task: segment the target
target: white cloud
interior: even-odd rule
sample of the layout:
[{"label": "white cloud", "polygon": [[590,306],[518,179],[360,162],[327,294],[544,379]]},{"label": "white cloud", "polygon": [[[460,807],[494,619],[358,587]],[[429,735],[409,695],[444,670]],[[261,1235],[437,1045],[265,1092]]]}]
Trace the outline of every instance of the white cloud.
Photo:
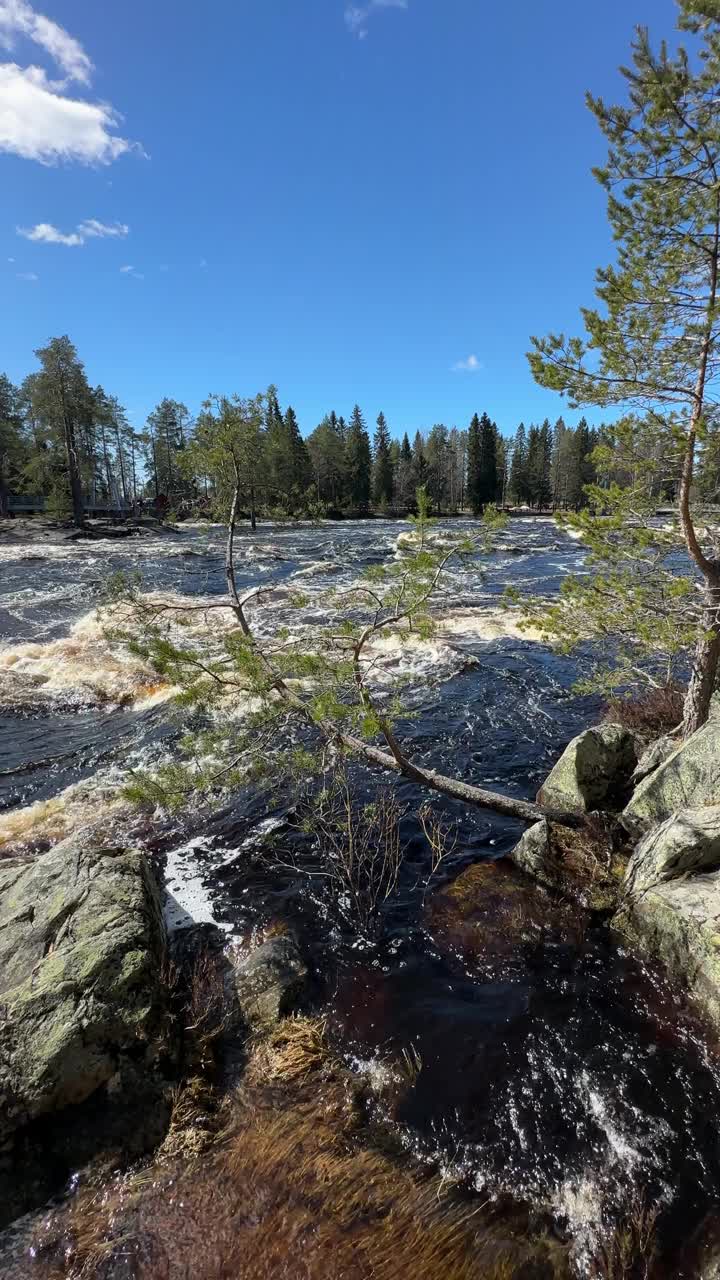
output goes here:
[{"label": "white cloud", "polygon": [[84,85],[90,85],[93,64],[78,41],[60,26],[43,15],[36,13],[26,0],[0,0],[0,43],[7,49],[14,50],[17,36],[23,36],[45,50],[58,65],[68,78]]},{"label": "white cloud", "polygon": [[120,273],[125,275],[130,278],[140,280],[144,280],[144,275],[136,270],[133,265],[125,265],[120,267]]},{"label": "white cloud", "polygon": [[104,238],[108,237],[113,238],[117,237],[122,238],[126,237],[129,233],[130,229],[128,225],[117,222],[110,224],[105,224],[95,219],[88,219],[79,224],[77,229],[79,233],[86,238]]},{"label": "white cloud", "polygon": [[143,149],[116,133],[120,118],[110,104],[69,96],[68,86],[72,81],[88,89],[94,68],[90,58],[79,42],[59,25],[33,9],[28,0],[0,0],[0,46],[14,51],[20,38],[29,40],[49,57],[62,73],[62,80],[51,79],[44,68],[34,65],[20,66],[16,61],[0,63],[0,149],[45,164],[72,161],[87,164],[107,164],[131,150]]},{"label": "white cloud", "polygon": [[125,265],[120,267],[120,273],[131,273],[134,269],[132,265]]},{"label": "white cloud", "polygon": [[368,22],[374,14],[383,9],[393,8],[404,10],[408,8],[409,0],[365,0],[365,3],[347,3],[345,9],[345,21],[349,31],[359,39],[365,39],[368,34]]},{"label": "white cloud", "polygon": [[73,247],[82,246],[89,238],[126,237],[129,232],[129,226],[119,223],[105,224],[95,219],[90,219],[79,223],[75,232],[63,233],[52,224],[40,223],[31,228],[17,228],[17,234],[31,241]]},{"label": "white cloud", "polygon": [[27,282],[37,282],[39,278],[38,275],[32,272],[24,272],[20,273],[17,273],[17,279]]},{"label": "white cloud", "polygon": [[452,367],[452,371],[457,372],[468,372],[472,373],[480,371],[483,367],[482,363],[475,354],[471,354],[466,359],[456,362]]},{"label": "white cloud", "polygon": [[48,165],[64,161],[75,161],[88,165],[109,163],[131,149],[140,150],[137,145],[110,132],[117,127],[119,117],[109,105],[69,98],[58,91],[58,86],[49,81],[45,71],[37,67],[22,68],[13,63],[0,64],[0,149]]},{"label": "white cloud", "polygon": [[17,228],[17,233],[30,241],[76,246],[83,244],[83,238],[76,233],[65,234],[61,232],[51,224],[41,223],[31,228]]}]

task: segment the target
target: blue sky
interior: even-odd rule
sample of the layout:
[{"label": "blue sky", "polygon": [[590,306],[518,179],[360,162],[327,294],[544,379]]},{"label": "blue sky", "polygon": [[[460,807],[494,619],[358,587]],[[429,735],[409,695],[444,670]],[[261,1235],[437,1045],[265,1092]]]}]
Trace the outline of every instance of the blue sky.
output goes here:
[{"label": "blue sky", "polygon": [[210,391],[249,395],[275,381],[283,404],[293,403],[306,434],[332,406],[347,415],[357,400],[371,422],[382,407],[395,434],[440,422],[465,426],[474,410],[487,410],[506,434],[518,423],[564,412],[561,399],[534,386],[524,356],[530,333],[578,329],[578,306],[591,300],[595,267],[612,257],[602,194],[589,169],[604,158],[603,140],[583,102],[585,88],[617,99],[634,23],[647,23],[657,36],[674,36],[674,0],[545,1],[425,0],[209,0],[202,6],[181,0],[0,0],[0,278],[3,288],[0,366],[17,382],[34,367],[32,350],[64,331],[74,340],[91,380],[120,398],[137,426],[162,396],[183,399],[193,411]]}]

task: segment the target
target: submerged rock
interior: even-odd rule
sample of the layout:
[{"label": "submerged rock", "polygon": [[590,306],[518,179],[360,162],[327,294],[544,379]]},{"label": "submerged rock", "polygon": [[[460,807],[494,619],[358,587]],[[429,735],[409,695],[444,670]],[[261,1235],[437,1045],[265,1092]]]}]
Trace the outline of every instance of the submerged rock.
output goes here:
[{"label": "submerged rock", "polygon": [[72,837],[31,863],[11,859],[0,866],[0,1144],[27,1122],[83,1101],[105,1084],[122,1091],[123,1063],[134,1073],[152,1061],[157,1050],[162,1017],[161,972],[165,941],[158,888],[141,853],[109,847],[86,847]]},{"label": "submerged rock", "polygon": [[720,719],[712,719],[670,754],[662,764],[640,783],[623,812],[622,822],[631,833],[641,832],[656,824],[663,822],[678,810],[720,804]]},{"label": "submerged rock", "polygon": [[630,731],[617,724],[602,724],[584,731],[570,742],[538,792],[538,802],[550,808],[564,809],[580,813],[620,807],[625,798],[632,774],[637,764],[637,750],[635,737]]},{"label": "submerged rock", "polygon": [[720,1027],[720,871],[695,875],[683,880],[673,880],[658,884],[630,899],[613,922],[630,940],[664,963],[672,977],[678,979],[715,1025]]},{"label": "submerged rock", "polygon": [[674,814],[658,827],[652,829],[641,841],[631,857],[626,874],[626,886],[632,894],[639,894],[661,882],[676,879],[686,874],[720,866],[720,805],[703,808],[684,810]]},{"label": "submerged rock", "polygon": [[261,1030],[272,1027],[284,1016],[297,1008],[307,984],[308,971],[294,938],[287,933],[264,942],[235,965],[234,983],[243,1017],[252,1028]]}]

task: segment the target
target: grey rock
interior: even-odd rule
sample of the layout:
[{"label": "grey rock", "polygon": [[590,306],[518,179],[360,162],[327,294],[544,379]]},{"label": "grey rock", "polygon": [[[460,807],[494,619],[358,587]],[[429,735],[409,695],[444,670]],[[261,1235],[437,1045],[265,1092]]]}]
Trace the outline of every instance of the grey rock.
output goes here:
[{"label": "grey rock", "polygon": [[547,821],[543,819],[526,830],[518,843],[509,855],[513,863],[537,881],[549,887],[555,887],[557,880],[557,872],[551,856],[549,827]]},{"label": "grey rock", "polygon": [[109,847],[85,847],[73,837],[32,862],[9,860],[0,865],[0,1142],[32,1119],[83,1101],[103,1085],[117,1086],[125,1062],[134,1074],[154,1057],[162,1016],[161,971],[165,942],[158,888],[142,853]]},{"label": "grey rock", "polygon": [[614,724],[602,724],[584,731],[570,742],[542,786],[538,794],[538,801],[545,806],[580,813],[618,807],[624,799],[637,759],[636,741],[633,734],[622,726]]},{"label": "grey rock", "polygon": [[292,935],[281,935],[263,943],[236,964],[234,978],[239,1005],[246,1022],[254,1029],[269,1029],[296,1007],[306,987],[309,972]]},{"label": "grey rock", "polygon": [[641,893],[655,885],[687,874],[720,866],[720,805],[702,808],[683,810],[674,814],[658,827],[652,828],[640,842],[630,859],[625,878],[626,887],[631,894]]},{"label": "grey rock", "polygon": [[667,760],[672,753],[677,749],[678,741],[666,734],[649,745],[641,755],[630,782],[635,787]]},{"label": "grey rock", "polygon": [[720,719],[712,719],[669,755],[666,760],[637,787],[622,816],[623,823],[631,833],[639,833],[666,820],[673,813],[680,810],[720,804]]},{"label": "grey rock", "polygon": [[670,974],[684,986],[714,1024],[720,1028],[720,872],[716,871],[657,884],[646,892],[628,900],[613,922],[630,940],[664,963]]}]

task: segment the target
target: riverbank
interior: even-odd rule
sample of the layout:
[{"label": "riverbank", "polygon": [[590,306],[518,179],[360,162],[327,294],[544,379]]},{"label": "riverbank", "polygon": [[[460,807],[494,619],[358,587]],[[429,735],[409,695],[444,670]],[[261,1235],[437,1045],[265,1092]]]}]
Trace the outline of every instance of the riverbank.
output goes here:
[{"label": "riverbank", "polygon": [[[146,586],[194,601],[217,600],[224,591],[221,532],[199,529],[100,546],[70,544],[33,563],[29,589],[23,548],[11,548],[2,582],[4,690],[23,676],[23,702],[6,701],[3,787],[15,853],[24,865],[52,855],[61,836],[82,837],[83,857],[104,847],[138,852],[165,888],[165,929],[211,936],[239,963],[273,956],[273,974],[292,948],[293,999],[276,1001],[280,1024],[227,1037],[228,1070],[242,1089],[229,1088],[215,1054],[207,1077],[166,1062],[163,1087],[178,1097],[177,1123],[136,1177],[118,1153],[66,1166],[74,1178],[66,1205],[25,1224],[21,1258],[32,1233],[49,1247],[37,1263],[67,1275],[121,1275],[120,1241],[132,1241],[134,1275],[181,1274],[183,1246],[195,1280],[221,1275],[233,1232],[241,1242],[243,1277],[292,1271],[293,1259],[273,1251],[285,1220],[298,1223],[286,1239],[307,1242],[306,1276],[325,1276],[332,1256],[352,1276],[352,1260],[334,1231],[356,1244],[359,1277],[370,1264],[397,1276],[436,1239],[461,1276],[516,1275],[604,1277],[617,1242],[646,1231],[657,1207],[655,1276],[700,1276],[692,1257],[718,1189],[717,1154],[706,1117],[718,1111],[718,1080],[712,1037],[684,1003],[682,988],[609,927],[608,907],[582,903],[555,885],[537,885],[505,861],[523,834],[518,822],[439,803],[450,851],[428,884],[433,859],[417,815],[423,797],[405,781],[394,789],[400,812],[403,870],[372,937],[351,927],[340,897],[320,874],[324,852],[305,827],[314,805],[314,786],[240,788],[218,807],[193,805],[179,814],[133,813],[113,799],[129,766],[153,765],[171,753],[177,732],[165,700],[77,698],[83,684],[113,688],[113,650],[90,625],[107,571],[143,572]],[[452,658],[440,673],[436,651],[385,654],[413,714],[402,728],[421,762],[532,799],[568,741],[600,714],[597,704],[572,692],[577,667],[503,621],[498,599],[509,581],[549,597],[567,572],[583,572],[583,551],[549,522],[535,521],[490,556],[450,574],[438,604],[439,633],[429,645],[446,644]],[[238,585],[301,583],[304,601],[292,625],[312,629],[329,585],[348,587],[365,567],[394,562],[402,523],[269,529],[242,540]],[[350,779],[357,807],[377,796],[377,777],[357,768]],[[398,1185],[419,1231],[409,1255],[392,1228],[408,1232]],[[378,1199],[364,1194],[363,1169],[384,1189]],[[346,1209],[333,1196],[332,1185],[348,1189]],[[437,1253],[429,1252],[425,1273],[437,1274]],[[294,1131],[302,1159],[287,1155]],[[438,1235],[432,1201],[448,1232]],[[68,683],[55,689],[60,666]]]}]

